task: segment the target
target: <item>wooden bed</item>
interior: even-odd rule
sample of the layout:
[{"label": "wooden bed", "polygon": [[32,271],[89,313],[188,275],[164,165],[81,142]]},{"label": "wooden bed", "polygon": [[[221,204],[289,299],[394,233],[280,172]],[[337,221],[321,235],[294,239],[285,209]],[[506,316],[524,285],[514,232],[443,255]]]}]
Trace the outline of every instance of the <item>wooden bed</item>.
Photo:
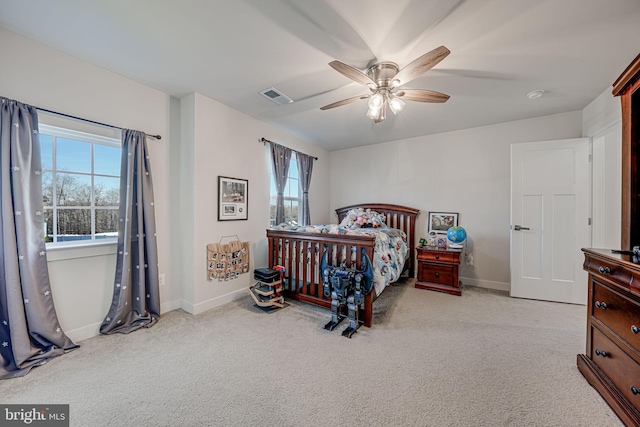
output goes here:
[{"label": "wooden bed", "polygon": [[[268,229],[267,234],[269,257],[269,266],[280,265],[285,266],[284,287],[285,297],[329,308],[332,300],[323,296],[322,280],[319,263],[325,251],[329,251],[327,259],[335,266],[343,262],[349,267],[353,266],[352,257],[344,255],[353,253],[360,254],[363,250],[372,260],[375,241],[376,237],[344,234],[322,234]],[[407,234],[408,256],[404,266],[404,273],[411,277],[415,276],[415,222],[419,210],[404,206],[374,203],[375,204],[359,204],[336,209],[339,224],[350,210],[357,208],[371,209],[385,215],[387,226],[403,230]],[[365,306],[359,315],[365,326],[370,327],[372,322],[372,305],[377,295],[373,289],[365,298]],[[355,263],[357,269],[361,269],[361,257],[357,255]]]}]

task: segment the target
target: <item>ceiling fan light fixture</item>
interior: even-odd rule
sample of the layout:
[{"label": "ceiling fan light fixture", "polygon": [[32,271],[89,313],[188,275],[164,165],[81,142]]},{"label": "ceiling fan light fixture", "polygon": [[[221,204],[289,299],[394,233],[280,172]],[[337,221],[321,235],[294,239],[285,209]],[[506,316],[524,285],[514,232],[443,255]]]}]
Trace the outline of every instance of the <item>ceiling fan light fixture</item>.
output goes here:
[{"label": "ceiling fan light fixture", "polygon": [[386,99],[387,98],[383,98],[383,104],[378,108],[370,107],[367,113],[367,117],[371,119],[376,123],[382,122],[386,117],[386,112],[388,103]]},{"label": "ceiling fan light fixture", "polygon": [[389,103],[389,107],[394,114],[396,114],[402,110],[406,104],[403,100],[395,96],[391,95],[390,98]]},{"label": "ceiling fan light fixture", "polygon": [[384,101],[384,96],[379,92],[375,92],[371,97],[368,104],[371,109],[379,109],[381,108]]}]

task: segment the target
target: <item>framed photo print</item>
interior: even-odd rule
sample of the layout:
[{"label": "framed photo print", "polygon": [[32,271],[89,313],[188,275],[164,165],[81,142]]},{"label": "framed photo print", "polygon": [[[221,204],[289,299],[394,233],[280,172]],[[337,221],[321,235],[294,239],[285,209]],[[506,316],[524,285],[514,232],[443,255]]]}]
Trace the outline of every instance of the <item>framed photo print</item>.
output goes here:
[{"label": "framed photo print", "polygon": [[248,216],[248,180],[239,179],[227,177],[218,176],[218,221],[241,220],[247,220]]},{"label": "framed photo print", "polygon": [[431,232],[446,234],[446,231],[451,227],[458,225],[458,213],[431,212],[429,212],[429,218],[428,233],[433,233]]}]

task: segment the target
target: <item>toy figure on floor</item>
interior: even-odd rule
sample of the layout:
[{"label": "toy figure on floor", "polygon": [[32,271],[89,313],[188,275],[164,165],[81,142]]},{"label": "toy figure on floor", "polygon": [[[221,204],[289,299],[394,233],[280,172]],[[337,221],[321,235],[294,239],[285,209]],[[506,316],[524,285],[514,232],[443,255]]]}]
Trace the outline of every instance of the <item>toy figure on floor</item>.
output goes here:
[{"label": "toy figure on floor", "polygon": [[[320,270],[323,276],[323,292],[325,297],[331,296],[332,302],[331,307],[332,317],[331,321],[326,324],[324,328],[331,331],[348,316],[349,324],[342,333],[342,335],[351,338],[361,323],[358,318],[359,310],[364,303],[364,298],[371,290],[373,282],[373,272],[370,260],[366,253],[363,250],[362,263],[363,267],[362,271],[358,271],[355,266],[347,268],[345,263],[341,264],[340,267],[329,266],[327,263],[327,252],[325,252],[321,261]],[[346,307],[348,315],[344,315],[343,307]]]}]

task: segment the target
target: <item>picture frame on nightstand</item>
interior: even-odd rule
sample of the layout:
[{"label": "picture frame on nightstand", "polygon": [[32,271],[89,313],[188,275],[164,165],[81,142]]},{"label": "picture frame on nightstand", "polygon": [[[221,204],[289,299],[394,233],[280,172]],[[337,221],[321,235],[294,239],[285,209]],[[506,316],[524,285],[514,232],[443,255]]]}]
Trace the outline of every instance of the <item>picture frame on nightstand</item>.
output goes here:
[{"label": "picture frame on nightstand", "polygon": [[440,234],[446,234],[447,230],[451,227],[458,225],[458,213],[436,212],[429,212],[428,227],[428,233],[431,234],[432,232]]}]

